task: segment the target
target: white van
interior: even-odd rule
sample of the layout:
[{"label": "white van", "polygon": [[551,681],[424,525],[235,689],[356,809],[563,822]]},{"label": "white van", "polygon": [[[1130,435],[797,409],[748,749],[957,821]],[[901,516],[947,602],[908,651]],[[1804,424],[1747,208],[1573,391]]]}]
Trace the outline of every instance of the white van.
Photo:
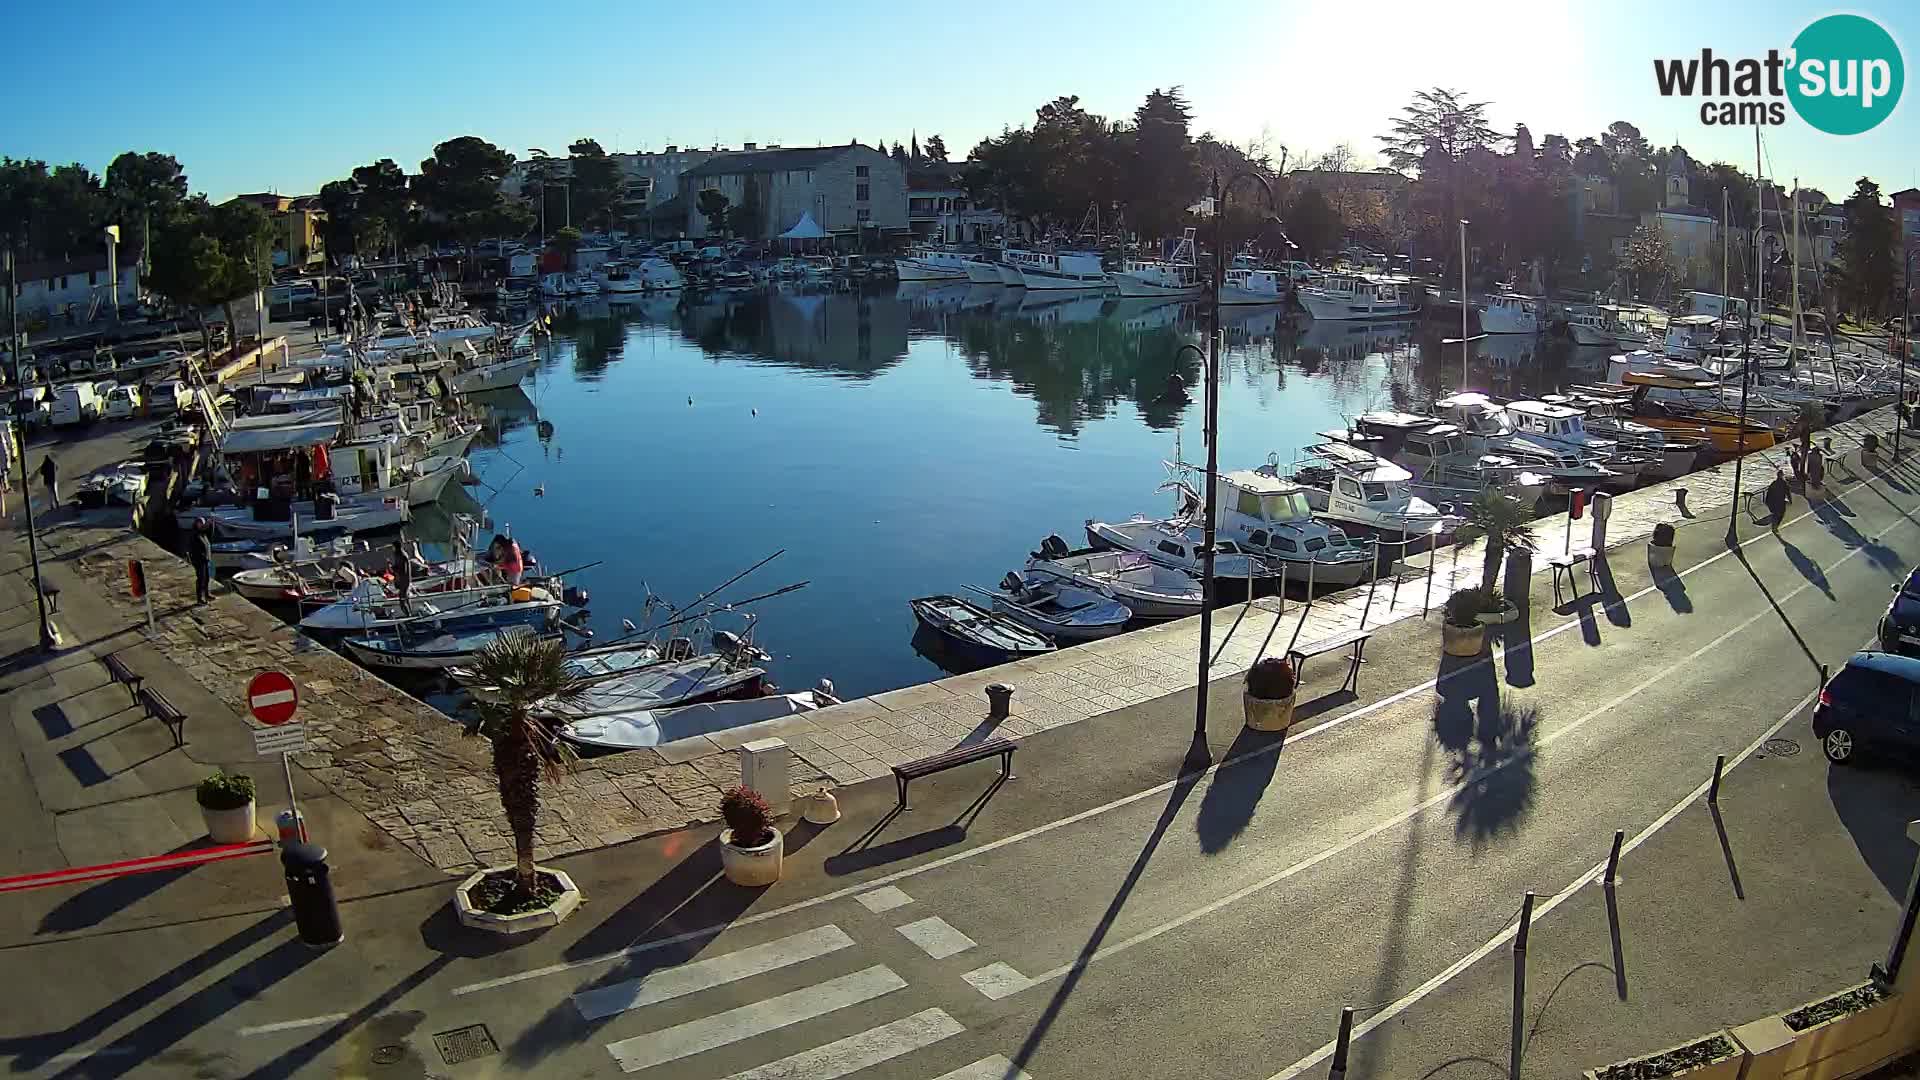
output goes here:
[{"label": "white van", "polygon": [[60,385],[53,394],[51,423],[57,427],[91,423],[99,419],[103,412],[103,405],[93,382],[76,382]]},{"label": "white van", "polygon": [[48,425],[51,419],[50,390],[43,384],[24,387],[18,392],[15,404],[15,415],[24,428],[31,429]]},{"label": "white van", "polygon": [[106,396],[105,415],[107,419],[129,419],[139,416],[142,402],[141,391],[139,385],[116,385]]}]

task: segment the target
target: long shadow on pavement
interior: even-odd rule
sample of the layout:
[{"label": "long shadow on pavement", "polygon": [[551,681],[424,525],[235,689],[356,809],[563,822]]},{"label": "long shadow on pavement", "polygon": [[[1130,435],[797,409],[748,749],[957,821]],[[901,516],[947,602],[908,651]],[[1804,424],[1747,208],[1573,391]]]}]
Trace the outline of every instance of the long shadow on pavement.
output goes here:
[{"label": "long shadow on pavement", "polygon": [[[1735,558],[1746,571],[1787,629],[1802,652],[1817,671],[1820,666],[1820,661],[1807,644],[1770,590],[1754,571],[1747,559],[1745,549],[1739,548],[1733,552]],[[1797,553],[1798,550],[1788,545],[1788,551]],[[1820,582],[1824,587],[1824,576]],[[1819,573],[1816,567],[1814,572]]]},{"label": "long shadow on pavement", "polygon": [[[1243,728],[1226,753],[1221,767],[1213,776],[1198,811],[1195,828],[1203,853],[1213,855],[1225,850],[1246,828],[1272,780],[1281,754],[1253,752],[1284,741],[1284,733],[1269,733]],[[1254,754],[1249,760],[1237,760],[1244,754]]]},{"label": "long shadow on pavement", "polygon": [[1013,1064],[1023,1069],[1028,1065],[1101,946],[1168,830],[1205,772],[1209,751],[1204,742],[1196,738],[1162,812],[1110,903],[1081,949],[1074,963],[1012,1058]]},{"label": "long shadow on pavement", "polygon": [[1514,599],[1519,618],[1499,629],[1503,646],[1501,657],[1507,683],[1515,687],[1527,687],[1534,684],[1534,653],[1532,639],[1532,610],[1530,601],[1532,584],[1531,561],[1516,556],[1509,559],[1503,582],[1503,594]]},{"label": "long shadow on pavement", "polygon": [[1653,571],[1653,581],[1675,613],[1682,614],[1691,614],[1694,609],[1683,579],[1669,568],[1661,568]]},{"label": "long shadow on pavement", "polygon": [[38,1035],[0,1038],[0,1054],[14,1055],[12,1071],[23,1072],[39,1068],[57,1055],[73,1051],[158,1000],[291,924],[291,910],[283,910],[268,916],[187,959],[62,1030]]},{"label": "long shadow on pavement", "polygon": [[1593,574],[1598,584],[1597,593],[1600,598],[1597,602],[1603,609],[1609,622],[1621,628],[1630,627],[1632,622],[1631,614],[1613,576],[1609,561],[1603,551],[1593,557]]},{"label": "long shadow on pavement", "polygon": [[1905,834],[1907,822],[1920,817],[1920,784],[1898,772],[1857,765],[1845,767],[1830,766],[1827,781],[1829,799],[1860,854],[1888,894],[1897,901],[1903,901],[1915,861],[1915,847]]},{"label": "long shadow on pavement", "polygon": [[[197,865],[180,868],[114,877],[73,894],[43,916],[37,933],[64,933],[87,929],[135,905],[195,871]],[[165,854],[171,854],[211,846],[211,841],[201,838],[178,846]]]}]

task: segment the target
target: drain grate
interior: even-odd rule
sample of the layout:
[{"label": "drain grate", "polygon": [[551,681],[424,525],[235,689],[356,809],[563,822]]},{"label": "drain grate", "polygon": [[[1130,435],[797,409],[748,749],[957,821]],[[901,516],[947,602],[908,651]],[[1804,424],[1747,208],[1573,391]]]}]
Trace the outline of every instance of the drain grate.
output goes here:
[{"label": "drain grate", "polygon": [[398,1045],[387,1045],[376,1048],[371,1055],[372,1064],[383,1065],[398,1063],[405,1055],[405,1047]]},{"label": "drain grate", "polygon": [[1801,748],[1799,743],[1792,739],[1782,738],[1768,739],[1763,745],[1763,749],[1766,754],[1777,757],[1786,757],[1798,754]]},{"label": "drain grate", "polygon": [[433,1035],[435,1045],[446,1064],[455,1065],[492,1055],[499,1051],[485,1024],[477,1024]]}]

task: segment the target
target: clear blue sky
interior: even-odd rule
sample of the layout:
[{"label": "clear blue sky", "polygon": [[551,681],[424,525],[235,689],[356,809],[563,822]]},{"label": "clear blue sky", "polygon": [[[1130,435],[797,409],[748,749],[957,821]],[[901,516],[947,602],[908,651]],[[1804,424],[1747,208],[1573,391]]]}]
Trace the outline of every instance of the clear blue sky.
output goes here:
[{"label": "clear blue sky", "polygon": [[[639,2],[579,4],[566,18],[544,17],[523,1],[293,4],[109,2],[16,4],[8,10],[8,84],[17,89],[0,135],[0,153],[101,167],[124,148],[175,153],[196,187],[217,199],[248,190],[306,193],[362,163],[390,156],[412,172],[437,140],[475,133],[519,154],[591,135],[612,151],[752,141],[801,145],[943,134],[957,158],[981,136],[1031,120],[1033,108],[1059,94],[1077,93],[1096,113],[1127,114],[1151,87],[1182,84],[1203,131],[1311,155],[1344,141],[1370,159],[1379,133],[1413,90],[1440,83],[1488,101],[1496,126],[1579,137],[1626,118],[1658,145],[1678,141],[1697,157],[1753,164],[1752,131],[1702,127],[1695,103],[1661,100],[1654,87],[1651,59],[1714,50],[1734,57],[1785,46],[1814,17],[1845,9],[1876,17],[1918,61],[1920,4],[1877,1],[1846,8],[1767,2],[1466,3],[1142,2],[909,4],[835,0],[812,6],[739,0],[718,6]],[[1821,135],[1794,119],[1768,131],[1768,174],[1845,195],[1858,175],[1873,175],[1889,193],[1920,181],[1916,103],[1903,99],[1897,114],[1870,133],[1849,138]]]}]

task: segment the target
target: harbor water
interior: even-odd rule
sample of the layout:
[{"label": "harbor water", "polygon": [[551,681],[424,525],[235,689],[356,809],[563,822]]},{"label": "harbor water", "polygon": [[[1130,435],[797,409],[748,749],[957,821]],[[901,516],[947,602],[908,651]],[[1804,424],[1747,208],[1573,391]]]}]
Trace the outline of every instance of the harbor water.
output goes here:
[{"label": "harbor water", "polygon": [[[1182,344],[1206,345],[1205,305],[1089,297],[1031,299],[1015,289],[901,286],[876,293],[738,293],[558,307],[538,373],[518,390],[482,395],[494,427],[470,456],[479,483],[466,492],[552,570],[598,562],[576,579],[592,593],[590,625],[603,640],[619,634],[622,619],[643,623],[649,593],[681,606],[777,549],[785,554],[714,599],[737,599],[803,580],[807,588],[757,604],[756,642],[773,654],[773,678],[795,690],[829,677],[843,696],[866,695],[938,677],[940,670],[916,649],[911,597],[993,586],[1051,532],[1083,546],[1085,521],[1171,512],[1165,460],[1203,461],[1201,355]],[[1221,397],[1221,468],[1290,461],[1316,434],[1367,410],[1418,408],[1462,384],[1460,349],[1411,319],[1379,324],[1317,323],[1280,307],[1226,309]],[[1526,394],[1597,376],[1607,352],[1495,337],[1470,346],[1465,378],[1475,388]],[[714,628],[740,630],[739,615],[725,614]],[[1168,392],[1176,373],[1191,396]]]}]

